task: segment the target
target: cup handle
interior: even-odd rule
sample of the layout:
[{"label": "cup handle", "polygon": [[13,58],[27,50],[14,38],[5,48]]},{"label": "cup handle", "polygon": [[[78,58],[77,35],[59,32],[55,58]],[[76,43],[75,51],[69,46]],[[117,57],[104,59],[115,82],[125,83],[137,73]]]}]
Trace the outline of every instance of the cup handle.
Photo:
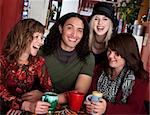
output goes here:
[{"label": "cup handle", "polygon": [[87,102],[90,102],[91,97],[92,99],[92,94],[91,94],[87,96],[86,99]]}]

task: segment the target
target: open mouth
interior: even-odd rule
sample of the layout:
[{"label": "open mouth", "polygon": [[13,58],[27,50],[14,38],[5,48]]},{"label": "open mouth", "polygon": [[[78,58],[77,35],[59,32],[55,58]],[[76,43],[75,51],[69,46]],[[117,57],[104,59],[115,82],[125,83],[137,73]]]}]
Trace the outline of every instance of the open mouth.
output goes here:
[{"label": "open mouth", "polygon": [[116,60],[113,60],[109,59],[109,62],[114,63],[116,63]]},{"label": "open mouth", "polygon": [[99,26],[98,25],[97,30],[100,31],[104,30],[104,27]]},{"label": "open mouth", "polygon": [[40,47],[33,46],[33,48],[38,50],[39,48]]},{"label": "open mouth", "polygon": [[69,38],[69,41],[74,42],[78,41],[77,40],[73,38]]}]

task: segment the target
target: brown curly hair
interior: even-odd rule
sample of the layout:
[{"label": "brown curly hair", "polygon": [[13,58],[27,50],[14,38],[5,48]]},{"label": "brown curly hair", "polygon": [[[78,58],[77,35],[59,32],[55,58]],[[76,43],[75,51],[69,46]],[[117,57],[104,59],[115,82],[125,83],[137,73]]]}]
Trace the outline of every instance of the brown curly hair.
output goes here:
[{"label": "brown curly hair", "polygon": [[8,34],[7,38],[4,44],[2,51],[2,55],[4,55],[10,63],[11,62],[15,60],[18,60],[20,55],[25,51],[27,46],[33,39],[33,35],[35,32],[39,32],[44,34],[44,26],[39,22],[33,19],[23,19],[25,20],[20,20],[12,29]]}]

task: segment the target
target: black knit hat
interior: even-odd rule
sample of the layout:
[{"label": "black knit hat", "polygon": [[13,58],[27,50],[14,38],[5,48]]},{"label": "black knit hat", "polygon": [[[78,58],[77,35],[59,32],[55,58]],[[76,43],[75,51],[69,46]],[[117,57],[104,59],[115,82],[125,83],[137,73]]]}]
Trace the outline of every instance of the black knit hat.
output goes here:
[{"label": "black knit hat", "polygon": [[92,17],[97,14],[104,15],[112,20],[113,24],[115,23],[115,19],[114,12],[115,14],[114,8],[111,3],[101,2],[97,2],[94,6],[92,14],[90,17],[91,20],[91,16]]}]

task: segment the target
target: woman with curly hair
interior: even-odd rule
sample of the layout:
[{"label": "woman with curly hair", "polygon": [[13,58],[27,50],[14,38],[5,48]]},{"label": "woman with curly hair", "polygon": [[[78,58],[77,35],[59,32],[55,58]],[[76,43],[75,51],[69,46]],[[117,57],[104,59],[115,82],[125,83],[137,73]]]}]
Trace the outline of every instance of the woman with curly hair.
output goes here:
[{"label": "woman with curly hair", "polygon": [[[45,61],[42,57],[37,55],[38,52],[40,47],[44,44],[44,36],[43,38],[44,30],[44,26],[39,22],[33,19],[23,19],[25,20],[20,20],[9,33],[7,37],[7,39],[2,50],[2,55],[0,55],[0,108],[0,114],[20,114],[23,112],[20,110],[27,111],[39,114],[43,114],[48,113],[48,109],[50,105],[50,104],[45,102],[34,100],[30,101],[26,101],[22,99],[22,96],[27,92],[31,91],[35,88],[44,92],[46,91],[50,91],[52,90],[52,86],[50,77],[47,71],[47,69],[45,65]],[[36,84],[39,83],[38,85],[33,85]],[[35,82],[38,81],[40,82]]]}]

